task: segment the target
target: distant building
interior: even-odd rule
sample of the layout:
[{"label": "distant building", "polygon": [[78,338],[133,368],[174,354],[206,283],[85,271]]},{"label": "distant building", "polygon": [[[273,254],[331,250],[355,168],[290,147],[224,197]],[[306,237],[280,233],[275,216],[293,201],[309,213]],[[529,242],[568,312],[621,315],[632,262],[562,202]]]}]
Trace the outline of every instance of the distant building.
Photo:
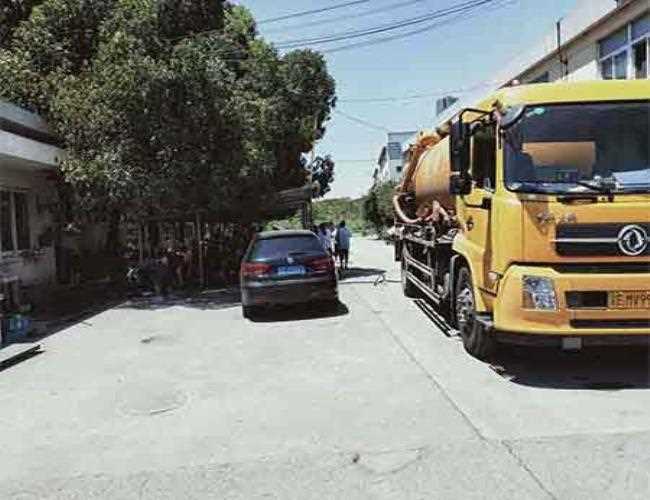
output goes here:
[{"label": "distant building", "polygon": [[523,51],[502,71],[496,73],[493,80],[465,96],[438,116],[437,123],[447,121],[463,107],[471,106],[496,89],[516,83],[527,84],[552,82],[609,79],[646,79],[650,77],[649,62],[650,56],[650,2],[646,0],[578,0],[574,9],[565,17],[558,20],[556,24],[540,42]]},{"label": "distant building", "polygon": [[[606,79],[645,79],[649,78],[648,62],[650,54],[650,2],[646,0],[626,0],[617,2],[598,0],[583,0],[566,19],[559,20],[554,35],[550,32],[536,54],[533,53],[529,64],[514,74],[513,78],[525,83]],[[557,42],[558,38],[560,42],[559,48]]]},{"label": "distant building", "polygon": [[459,99],[454,96],[446,96],[441,98],[436,101],[436,116],[438,116],[442,113],[447,109],[456,103]]},{"label": "distant building", "polygon": [[415,133],[411,130],[406,132],[391,132],[387,134],[387,141],[386,145],[382,147],[378,160],[378,166],[373,174],[374,183],[398,182],[402,175],[403,163],[403,157],[402,152],[404,144],[411,140]]}]

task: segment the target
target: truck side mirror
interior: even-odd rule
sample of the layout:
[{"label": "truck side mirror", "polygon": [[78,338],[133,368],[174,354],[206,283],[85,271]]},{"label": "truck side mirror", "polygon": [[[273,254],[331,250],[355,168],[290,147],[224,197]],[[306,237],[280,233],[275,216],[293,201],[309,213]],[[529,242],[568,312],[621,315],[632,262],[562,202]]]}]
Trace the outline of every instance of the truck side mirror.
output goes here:
[{"label": "truck side mirror", "polygon": [[472,180],[467,174],[463,175],[459,174],[452,174],[450,177],[450,185],[449,190],[451,195],[467,195],[471,193],[472,187]]},{"label": "truck side mirror", "polygon": [[470,154],[470,126],[459,119],[457,122],[452,123],[450,133],[450,151],[451,171],[459,172],[464,175],[469,170]]}]

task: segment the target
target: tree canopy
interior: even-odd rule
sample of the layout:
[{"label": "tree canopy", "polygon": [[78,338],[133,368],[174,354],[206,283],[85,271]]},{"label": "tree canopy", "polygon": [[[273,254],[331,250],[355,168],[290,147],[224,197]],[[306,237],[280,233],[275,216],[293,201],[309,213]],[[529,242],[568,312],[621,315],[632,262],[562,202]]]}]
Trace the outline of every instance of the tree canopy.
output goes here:
[{"label": "tree canopy", "polygon": [[393,204],[392,203],[395,192],[395,183],[383,183],[372,186],[364,199],[363,208],[364,217],[369,224],[374,228],[378,235],[383,235],[388,227],[393,226],[394,220]]},{"label": "tree canopy", "polygon": [[25,7],[0,40],[0,97],[41,113],[63,140],[68,155],[61,165],[65,180],[71,185],[81,207],[93,213],[108,213],[116,209],[142,215],[172,211],[205,210],[232,218],[251,217],[272,191],[303,185],[307,175],[300,158],[324,132],[324,126],[335,103],[335,84],[321,55],[306,49],[282,54],[258,35],[255,21],[247,9],[219,0],[42,0],[38,2],[16,1]]}]

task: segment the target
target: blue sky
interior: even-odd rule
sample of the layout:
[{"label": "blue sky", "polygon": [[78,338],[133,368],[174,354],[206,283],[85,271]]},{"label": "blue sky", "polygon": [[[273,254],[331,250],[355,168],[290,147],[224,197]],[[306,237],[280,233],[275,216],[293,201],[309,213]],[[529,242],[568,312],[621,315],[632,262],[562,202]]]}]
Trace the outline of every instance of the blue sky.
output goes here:
[{"label": "blue sky", "polygon": [[[435,97],[393,102],[345,102],[349,99],[389,98],[420,94],[433,94],[452,89],[464,89],[481,82],[490,81],[512,59],[552,30],[557,20],[571,10],[577,0],[504,0],[502,8],[482,7],[481,12],[414,36],[381,44],[326,55],[330,71],[337,80],[338,110],[384,128],[399,131],[430,127],[435,122]],[[325,137],[317,146],[318,154],[331,153],[336,162],[336,180],[330,197],[359,197],[367,191],[380,148],[385,142],[385,132],[358,124],[334,112]],[[259,30],[268,41],[277,42],[381,25],[459,4],[462,0],[423,0],[398,10],[353,17],[358,14],[371,12],[405,0],[369,0],[362,4],[318,15],[260,25]],[[343,0],[241,0],[237,2],[249,8],[258,21],[295,12],[320,8],[342,3]],[[321,26],[302,26],[318,20],[324,21]],[[327,48],[337,44],[314,47]],[[351,19],[341,19],[349,14]]]}]

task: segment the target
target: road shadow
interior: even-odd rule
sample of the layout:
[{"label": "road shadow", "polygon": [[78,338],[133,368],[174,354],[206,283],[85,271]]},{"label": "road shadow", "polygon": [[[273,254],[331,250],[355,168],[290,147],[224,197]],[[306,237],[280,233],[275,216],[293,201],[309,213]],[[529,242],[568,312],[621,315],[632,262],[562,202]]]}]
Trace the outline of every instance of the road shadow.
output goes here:
[{"label": "road shadow", "polygon": [[266,323],[313,320],[318,319],[338,317],[349,314],[349,309],[345,304],[339,301],[334,308],[332,305],[324,306],[317,304],[300,304],[289,306],[277,306],[265,309],[251,317],[249,320],[255,323]]},{"label": "road shadow", "polygon": [[650,351],[643,347],[623,347],[619,346],[606,348],[600,347],[586,348],[577,352],[567,352],[557,348],[508,346],[502,345],[490,368],[496,373],[512,383],[525,386],[566,390],[599,390],[610,391],[626,389],[650,389]]},{"label": "road shadow", "polygon": [[241,297],[239,287],[231,287],[227,288],[201,291],[197,292],[173,292],[166,296],[156,296],[152,294],[143,296],[132,297],[116,307],[120,309],[148,310],[153,311],[166,309],[174,307],[181,307],[202,310],[219,310],[237,307],[241,306]]},{"label": "road shadow", "polygon": [[[588,390],[611,391],[627,389],[650,389],[650,350],[643,347],[618,346],[610,347],[589,347],[577,352],[567,352],[558,348],[513,346],[502,344],[488,366],[493,372],[514,384],[531,387],[565,390]],[[435,305],[426,299],[418,299],[413,301],[438,331],[450,339],[461,340],[458,331],[452,328],[447,321],[438,311]]]},{"label": "road shadow", "polygon": [[413,302],[425,315],[446,337],[453,338],[460,338],[457,330],[456,330],[450,325],[445,317],[441,315],[435,305],[426,299],[418,299]]},{"label": "road shadow", "polygon": [[[386,278],[387,270],[380,268],[371,268],[351,267],[345,271],[339,270],[339,285],[358,284],[372,284],[376,286],[381,284],[398,283],[401,281]],[[361,279],[363,278],[370,278],[368,279]]]}]

